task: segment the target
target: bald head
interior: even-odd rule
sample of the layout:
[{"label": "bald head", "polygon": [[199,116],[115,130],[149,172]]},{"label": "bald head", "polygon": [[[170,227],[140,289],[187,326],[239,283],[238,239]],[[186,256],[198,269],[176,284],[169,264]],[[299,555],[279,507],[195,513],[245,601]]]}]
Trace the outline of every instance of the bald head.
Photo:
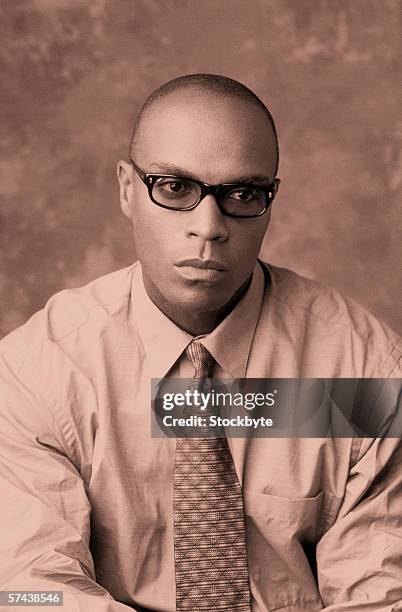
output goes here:
[{"label": "bald head", "polygon": [[219,106],[215,102],[230,101],[241,103],[243,107],[250,106],[250,115],[254,114],[263,115],[266,124],[267,138],[274,143],[275,155],[275,175],[278,169],[279,157],[278,142],[275,124],[271,114],[263,102],[249,88],[237,81],[224,76],[211,74],[193,74],[176,78],[164,84],[153,92],[147,99],[140,110],[135,123],[131,140],[129,154],[130,158],[135,159],[142,142],[142,135],[148,121],[155,116],[157,111],[168,106],[174,107],[184,100],[191,100],[191,104],[199,105],[200,113],[205,112],[206,105],[215,108],[218,113]]}]

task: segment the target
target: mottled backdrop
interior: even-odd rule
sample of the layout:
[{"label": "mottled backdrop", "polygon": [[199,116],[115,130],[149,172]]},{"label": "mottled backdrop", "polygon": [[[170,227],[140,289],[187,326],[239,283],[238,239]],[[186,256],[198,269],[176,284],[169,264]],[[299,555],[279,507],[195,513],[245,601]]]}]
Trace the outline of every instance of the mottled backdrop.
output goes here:
[{"label": "mottled backdrop", "polygon": [[273,223],[262,252],[266,259],[337,287],[386,320],[395,330],[402,332],[401,284],[402,250],[400,145],[402,137],[400,87],[400,1],[389,0],[0,0],[1,81],[0,336],[19,325],[54,293],[62,288],[75,286],[132,262],[135,258],[130,229],[119,208],[115,168],[116,159],[126,156],[132,122],[143,98],[164,81],[184,73],[217,72],[239,79],[256,91],[271,108],[278,125],[281,148],[281,190],[275,205]]}]

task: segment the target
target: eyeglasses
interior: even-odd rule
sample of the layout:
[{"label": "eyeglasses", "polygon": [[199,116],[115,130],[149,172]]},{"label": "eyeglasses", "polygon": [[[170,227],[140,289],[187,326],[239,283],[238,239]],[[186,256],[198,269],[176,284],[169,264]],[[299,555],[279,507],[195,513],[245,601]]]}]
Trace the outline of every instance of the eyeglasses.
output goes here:
[{"label": "eyeglasses", "polygon": [[277,193],[280,182],[280,178],[275,178],[272,183],[266,186],[246,182],[238,183],[228,183],[213,185],[189,178],[173,175],[146,173],[131,160],[130,161],[136,172],[147,188],[151,201],[157,205],[164,208],[177,211],[186,211],[194,209],[206,195],[213,194],[216,199],[217,204],[222,214],[232,217],[241,218],[251,218],[258,217],[265,213],[273,201]]}]

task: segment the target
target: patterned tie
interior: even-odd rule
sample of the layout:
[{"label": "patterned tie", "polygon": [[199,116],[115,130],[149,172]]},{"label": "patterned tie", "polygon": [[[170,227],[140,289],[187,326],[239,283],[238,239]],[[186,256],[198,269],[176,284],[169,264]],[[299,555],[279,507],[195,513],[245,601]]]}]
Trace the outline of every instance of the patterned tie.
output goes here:
[{"label": "patterned tie", "polygon": [[[176,583],[176,610],[196,612],[205,610],[221,612],[251,611],[242,493],[236,474],[227,438],[178,438],[176,446],[173,507],[174,513],[174,536]],[[195,367],[193,386],[199,388],[206,382],[210,381],[210,371],[214,361],[207,349],[198,341],[193,341],[185,351]]]}]

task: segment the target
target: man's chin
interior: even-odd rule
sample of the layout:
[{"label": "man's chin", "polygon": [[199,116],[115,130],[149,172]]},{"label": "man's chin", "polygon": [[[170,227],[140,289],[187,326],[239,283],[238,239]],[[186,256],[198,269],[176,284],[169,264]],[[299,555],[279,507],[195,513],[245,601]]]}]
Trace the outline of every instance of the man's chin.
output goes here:
[{"label": "man's chin", "polygon": [[218,313],[227,309],[231,310],[247,289],[251,279],[251,273],[247,280],[242,283],[231,277],[229,279],[229,271],[226,275],[221,277],[220,282],[204,280],[199,280],[180,278],[175,278],[171,285],[167,285],[169,289],[166,296],[169,300],[169,302],[182,311],[185,309],[189,309],[203,313],[213,312]]},{"label": "man's chin", "polygon": [[223,308],[231,296],[230,292],[221,287],[204,283],[190,283],[185,286],[178,288],[174,295],[170,296],[173,301],[172,305],[182,310],[189,309],[201,312],[217,311]]},{"label": "man's chin", "polygon": [[228,303],[237,291],[230,284],[227,279],[222,279],[220,283],[190,279],[186,279],[180,276],[172,275],[167,273],[165,277],[153,282],[148,282],[150,277],[144,276],[144,281],[145,287],[149,296],[156,306],[171,318],[190,315],[208,313],[219,313]]}]

